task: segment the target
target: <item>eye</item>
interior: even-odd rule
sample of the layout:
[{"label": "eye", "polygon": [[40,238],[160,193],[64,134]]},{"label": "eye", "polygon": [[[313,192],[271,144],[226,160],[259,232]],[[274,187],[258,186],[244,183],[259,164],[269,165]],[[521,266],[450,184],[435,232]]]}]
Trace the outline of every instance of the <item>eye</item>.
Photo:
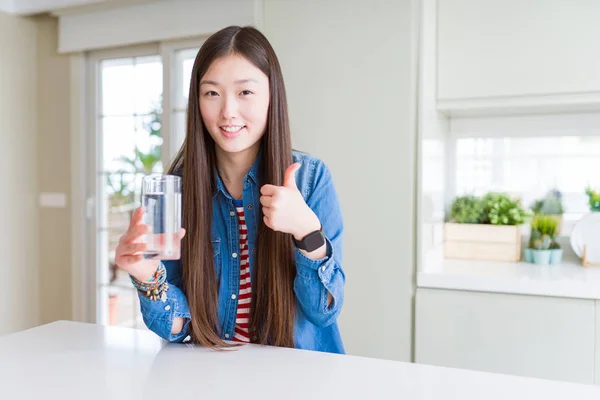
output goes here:
[{"label": "eye", "polygon": [[240,93],[245,96],[248,95],[252,94],[254,93],[249,90],[244,90]]},{"label": "eye", "polygon": [[205,93],[205,96],[210,97],[218,96],[218,93],[214,91],[209,91]]}]

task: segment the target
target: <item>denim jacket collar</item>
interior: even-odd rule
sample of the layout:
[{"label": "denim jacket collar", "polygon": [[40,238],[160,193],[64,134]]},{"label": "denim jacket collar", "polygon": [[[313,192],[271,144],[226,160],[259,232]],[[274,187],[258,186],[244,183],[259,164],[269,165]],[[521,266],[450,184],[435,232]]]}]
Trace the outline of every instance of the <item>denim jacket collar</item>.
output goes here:
[{"label": "denim jacket collar", "polygon": [[[250,182],[251,179],[257,186],[259,183],[259,176],[261,164],[262,156],[262,146],[258,150],[257,156],[253,164],[248,172],[244,178],[244,182]],[[220,192],[227,198],[231,200],[232,198],[225,186],[217,170],[215,169],[216,188],[217,188],[216,192],[214,193],[213,198]]]}]

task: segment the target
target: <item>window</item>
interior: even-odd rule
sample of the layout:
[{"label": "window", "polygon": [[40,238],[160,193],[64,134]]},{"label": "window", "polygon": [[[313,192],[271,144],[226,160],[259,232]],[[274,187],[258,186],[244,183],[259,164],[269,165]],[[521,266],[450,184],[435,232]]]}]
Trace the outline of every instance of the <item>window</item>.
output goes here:
[{"label": "window", "polygon": [[127,230],[132,212],[138,207],[142,177],[146,174],[162,172],[161,150],[162,106],[162,61],[159,55],[148,56],[108,59],[99,62],[100,98],[99,122],[101,143],[99,150],[98,181],[100,204],[99,210],[101,223],[97,227],[97,242],[100,249],[97,268],[99,304],[99,321],[113,325],[137,328],[143,326],[138,314],[139,302],[127,274],[114,264],[115,252],[120,236]]},{"label": "window", "polygon": [[481,195],[489,191],[504,191],[522,199],[523,206],[530,207],[535,200],[541,198],[550,190],[557,190],[561,193],[565,212],[564,217],[565,221],[576,221],[589,210],[585,188],[598,182],[598,172],[600,168],[600,137],[588,136],[553,136],[547,137],[456,138],[456,195],[470,194]]},{"label": "window", "polygon": [[86,293],[92,309],[86,311],[88,320],[103,324],[145,329],[139,308],[139,300],[127,274],[114,265],[115,251],[120,237],[127,230],[132,212],[140,206],[141,182],[143,176],[152,173],[163,173],[185,138],[187,105],[191,72],[194,61],[201,44],[200,39],[183,42],[142,46],[94,52],[88,56],[88,70],[90,85],[90,127],[96,140],[90,140],[88,174],[92,183],[88,188],[88,204],[95,205],[94,213],[88,214],[95,217],[88,221],[90,240],[88,247],[88,258],[95,268],[88,286],[94,293]]}]

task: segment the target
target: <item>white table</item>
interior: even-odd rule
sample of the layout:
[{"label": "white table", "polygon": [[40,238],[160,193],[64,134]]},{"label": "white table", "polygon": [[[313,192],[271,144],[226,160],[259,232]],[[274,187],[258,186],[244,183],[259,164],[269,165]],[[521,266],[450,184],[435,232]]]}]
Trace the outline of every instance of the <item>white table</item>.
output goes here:
[{"label": "white table", "polygon": [[253,345],[247,345],[238,350],[223,353],[183,344],[167,344],[151,332],[60,321],[0,338],[0,399],[142,399],[146,400],[161,399],[385,399],[421,400],[426,399],[494,400],[535,399],[554,400],[559,399],[600,400],[600,387],[429,366],[359,357]]}]

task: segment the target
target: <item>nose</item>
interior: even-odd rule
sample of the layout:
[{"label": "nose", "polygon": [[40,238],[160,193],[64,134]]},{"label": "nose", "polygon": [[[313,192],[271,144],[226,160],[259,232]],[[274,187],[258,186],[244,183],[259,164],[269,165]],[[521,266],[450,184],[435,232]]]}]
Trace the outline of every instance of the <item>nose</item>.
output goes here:
[{"label": "nose", "polygon": [[224,97],[224,101],[222,105],[222,111],[221,109],[222,118],[226,120],[232,119],[237,117],[238,111],[238,102],[234,95],[233,97],[229,95]]}]

